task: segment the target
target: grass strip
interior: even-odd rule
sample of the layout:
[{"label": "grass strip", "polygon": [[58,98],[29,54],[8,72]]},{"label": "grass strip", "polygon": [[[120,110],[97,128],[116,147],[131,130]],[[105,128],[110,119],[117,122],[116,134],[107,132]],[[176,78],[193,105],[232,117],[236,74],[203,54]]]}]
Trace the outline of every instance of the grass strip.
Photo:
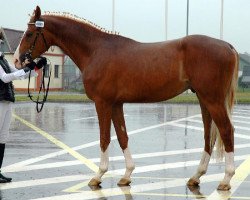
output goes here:
[{"label": "grass strip", "polygon": [[[69,93],[71,94],[48,94],[48,102],[92,102],[87,96],[86,94],[75,94]],[[193,104],[198,103],[198,100],[195,94],[191,93],[183,93],[169,100],[168,100],[164,102],[171,103],[188,103]],[[241,91],[236,93],[236,100],[238,104],[250,104],[250,92],[241,92]],[[19,102],[30,101],[30,99],[25,95],[16,95],[16,101]],[[36,99],[36,97],[34,94],[34,99]]]}]

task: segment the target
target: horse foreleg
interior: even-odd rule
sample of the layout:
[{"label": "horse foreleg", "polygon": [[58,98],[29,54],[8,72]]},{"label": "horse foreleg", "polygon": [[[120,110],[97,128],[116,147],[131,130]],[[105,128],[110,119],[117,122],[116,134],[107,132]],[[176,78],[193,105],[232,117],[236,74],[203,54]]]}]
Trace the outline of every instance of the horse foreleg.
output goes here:
[{"label": "horse foreleg", "polygon": [[199,165],[195,174],[191,177],[187,183],[188,186],[198,186],[200,182],[200,177],[206,173],[210,159],[211,155],[215,140],[214,140],[212,144],[211,143],[211,136],[210,131],[211,133],[211,127],[212,119],[208,111],[201,101],[200,102],[202,116],[204,127],[204,135],[205,145],[204,149]]},{"label": "horse foreleg", "polygon": [[113,121],[117,136],[121,148],[122,148],[125,159],[126,165],[126,171],[124,175],[118,183],[118,185],[122,186],[125,185],[129,185],[131,182],[131,177],[130,179],[131,174],[135,167],[133,160],[128,147],[128,137],[126,129],[125,120],[124,121],[123,105],[121,104],[117,105],[114,105],[113,108],[112,117],[112,121]]},{"label": "horse foreleg", "polygon": [[134,163],[128,147],[124,150],[123,151],[124,155],[126,164],[126,170],[124,175],[117,184],[117,185],[122,186],[127,186],[131,183],[131,179],[130,177],[132,173],[135,168],[135,164]]},{"label": "horse foreleg", "polygon": [[100,132],[100,139],[101,155],[99,169],[96,175],[91,180],[89,183],[89,186],[97,186],[101,183],[101,179],[103,175],[107,172],[109,163],[108,148],[108,146],[110,142],[110,134],[111,120],[112,106],[104,102],[100,102],[95,104],[99,122]]}]

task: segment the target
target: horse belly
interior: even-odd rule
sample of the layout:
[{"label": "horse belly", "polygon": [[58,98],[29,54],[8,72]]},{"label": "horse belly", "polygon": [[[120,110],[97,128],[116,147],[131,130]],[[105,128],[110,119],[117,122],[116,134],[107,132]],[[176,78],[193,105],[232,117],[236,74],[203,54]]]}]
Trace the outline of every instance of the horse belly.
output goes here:
[{"label": "horse belly", "polygon": [[178,74],[173,74],[171,77],[170,74],[169,74],[164,77],[161,77],[165,74],[160,72],[159,76],[155,76],[152,74],[150,75],[146,78],[138,77],[136,80],[128,82],[121,87],[120,88],[118,94],[117,99],[124,102],[157,102],[167,100],[176,96],[183,92],[188,88],[188,83],[184,80],[180,80],[179,76],[179,72]]},{"label": "horse belly", "polygon": [[172,98],[180,94],[186,90],[187,88],[187,87],[185,83],[174,83],[176,84],[167,85],[163,88],[160,90],[156,91],[152,91],[150,92],[152,97],[149,97],[149,102],[157,102],[167,100]]},{"label": "horse belly", "polygon": [[155,102],[164,101],[172,98],[180,94],[186,90],[186,88],[185,84],[177,84],[175,85],[170,87],[166,86],[165,87],[153,90],[148,90],[139,96],[137,97],[140,97],[133,102]]}]

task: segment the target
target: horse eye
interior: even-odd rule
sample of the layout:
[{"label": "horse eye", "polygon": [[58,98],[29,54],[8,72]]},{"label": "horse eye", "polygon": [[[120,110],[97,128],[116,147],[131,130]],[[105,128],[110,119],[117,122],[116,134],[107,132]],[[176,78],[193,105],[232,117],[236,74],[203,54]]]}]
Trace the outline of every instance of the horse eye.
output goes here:
[{"label": "horse eye", "polygon": [[28,38],[32,37],[33,33],[32,32],[28,32],[27,34],[26,32],[26,37],[28,37]]}]

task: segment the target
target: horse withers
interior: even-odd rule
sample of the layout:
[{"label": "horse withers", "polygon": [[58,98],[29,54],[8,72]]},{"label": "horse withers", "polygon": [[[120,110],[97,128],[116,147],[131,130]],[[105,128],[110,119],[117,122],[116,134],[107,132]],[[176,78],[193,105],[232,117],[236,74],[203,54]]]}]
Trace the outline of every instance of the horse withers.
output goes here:
[{"label": "horse withers", "polygon": [[218,186],[218,190],[227,190],[231,188],[230,181],[235,172],[234,159],[234,130],[231,120],[231,113],[234,102],[234,97],[238,74],[238,55],[233,46],[224,41],[201,35],[193,35],[174,40],[155,43],[141,43],[125,37],[106,32],[87,21],[66,15],[53,13],[41,15],[41,9],[37,6],[28,24],[28,28],[25,33],[15,54],[15,65],[20,66],[20,56],[26,53],[30,53],[33,59],[47,51],[50,46],[55,45],[61,48],[76,64],[84,76],[83,81],[87,96],[94,102],[98,116],[100,131],[101,160],[99,170],[94,178],[90,181],[89,185],[100,185],[102,176],[108,169],[109,160],[108,151],[110,140],[111,120],[114,125],[119,143],[123,151],[126,164],[126,172],[117,185],[129,185],[131,181],[130,176],[135,167],[128,145],[128,137],[124,118],[123,103],[146,102],[157,102],[169,99],[189,89],[196,92],[200,104],[204,126],[204,136],[205,142],[204,151],[197,171],[187,184],[196,187],[200,182],[200,177],[206,173],[211,154],[216,141],[218,145],[217,149],[221,154],[225,153],[225,177]]}]

